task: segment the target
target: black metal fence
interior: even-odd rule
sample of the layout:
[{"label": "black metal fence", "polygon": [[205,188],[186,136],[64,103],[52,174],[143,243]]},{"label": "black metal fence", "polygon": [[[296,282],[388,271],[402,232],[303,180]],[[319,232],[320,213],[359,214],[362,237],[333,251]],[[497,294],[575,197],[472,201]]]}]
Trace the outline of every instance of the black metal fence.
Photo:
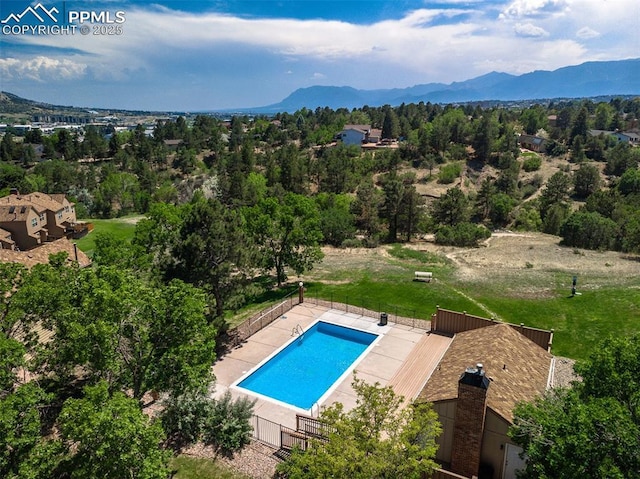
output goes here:
[{"label": "black metal fence", "polygon": [[[374,301],[368,301],[364,298],[356,297],[345,295],[341,297],[330,295],[329,299],[314,297],[306,294],[304,300],[307,303],[347,312],[355,314],[380,319],[382,314],[386,314],[388,321],[404,325],[429,331],[432,328],[429,320],[415,317],[421,312],[416,309],[405,308]],[[356,302],[362,306],[350,304],[351,301]],[[421,315],[432,314],[425,310]]]},{"label": "black metal fence", "polygon": [[[304,302],[311,304],[378,319],[385,314],[388,321],[428,331],[431,330],[431,322],[426,319],[416,318],[419,312],[423,315],[432,314],[425,308],[424,312],[416,309],[405,308],[374,301],[369,301],[360,297],[339,296],[330,295],[329,299],[321,298],[306,294],[304,298]],[[300,298],[296,290],[277,303],[262,310],[227,332],[223,341],[226,347],[235,347],[299,304]],[[357,302],[360,306],[352,305],[350,301]]]},{"label": "black metal fence", "polygon": [[281,432],[284,426],[256,415],[253,415],[251,419],[251,423],[253,430],[253,438],[259,441],[277,449],[281,449]]}]

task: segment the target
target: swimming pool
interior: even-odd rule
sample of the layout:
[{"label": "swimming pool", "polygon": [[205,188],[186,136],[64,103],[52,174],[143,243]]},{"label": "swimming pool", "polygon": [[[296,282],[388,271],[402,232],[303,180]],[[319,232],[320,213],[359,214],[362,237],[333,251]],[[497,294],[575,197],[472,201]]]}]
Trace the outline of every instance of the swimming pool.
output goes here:
[{"label": "swimming pool", "polygon": [[238,383],[237,387],[247,390],[253,393],[303,409],[308,410],[330,392],[331,387],[343,376],[349,373],[359,358],[362,357],[379,335],[333,324],[319,321],[300,336],[295,338],[283,349]]}]

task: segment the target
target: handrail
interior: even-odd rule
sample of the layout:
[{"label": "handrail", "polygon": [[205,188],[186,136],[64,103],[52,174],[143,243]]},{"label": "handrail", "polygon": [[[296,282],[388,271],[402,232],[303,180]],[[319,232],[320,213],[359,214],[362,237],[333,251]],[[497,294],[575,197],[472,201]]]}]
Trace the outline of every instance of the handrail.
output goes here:
[{"label": "handrail", "polygon": [[299,323],[294,327],[293,326],[292,330],[291,336],[299,335],[298,336],[302,337],[304,333],[304,331]]}]

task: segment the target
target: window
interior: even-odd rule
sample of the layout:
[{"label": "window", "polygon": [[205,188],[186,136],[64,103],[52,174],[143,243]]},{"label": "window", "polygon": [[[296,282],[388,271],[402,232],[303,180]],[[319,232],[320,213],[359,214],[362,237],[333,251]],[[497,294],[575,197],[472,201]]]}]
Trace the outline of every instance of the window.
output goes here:
[{"label": "window", "polygon": [[60,210],[57,215],[58,218],[61,219],[62,219],[63,214],[62,211],[63,210]]},{"label": "window", "polygon": [[38,222],[37,218],[32,218],[31,223],[32,226],[34,227],[38,225]]},{"label": "window", "polygon": [[46,214],[42,213],[40,215],[40,221],[43,222],[45,221],[45,215]]}]

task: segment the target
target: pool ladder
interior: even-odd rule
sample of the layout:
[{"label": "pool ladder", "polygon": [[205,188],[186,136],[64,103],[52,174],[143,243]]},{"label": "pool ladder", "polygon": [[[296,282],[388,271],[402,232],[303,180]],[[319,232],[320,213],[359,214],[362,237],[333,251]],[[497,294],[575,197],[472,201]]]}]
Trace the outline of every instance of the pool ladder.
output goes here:
[{"label": "pool ladder", "polygon": [[300,340],[299,342],[301,342],[303,337],[304,332],[300,324],[297,324],[292,330],[291,336],[298,336]]}]

